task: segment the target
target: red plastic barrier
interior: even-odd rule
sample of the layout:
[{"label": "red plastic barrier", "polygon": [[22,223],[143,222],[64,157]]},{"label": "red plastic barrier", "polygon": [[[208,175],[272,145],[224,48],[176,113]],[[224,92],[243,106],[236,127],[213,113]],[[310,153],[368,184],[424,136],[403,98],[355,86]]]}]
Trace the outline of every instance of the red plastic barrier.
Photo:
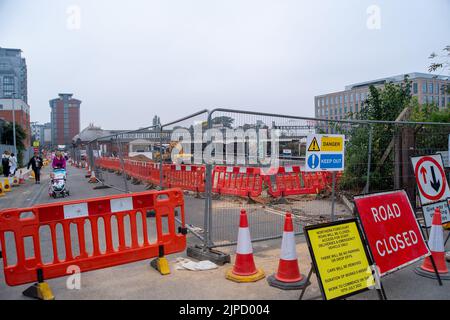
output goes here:
[{"label": "red plastic barrier", "polygon": [[294,166],[290,167],[279,167],[277,171],[272,174],[264,175],[264,181],[268,187],[268,193],[273,197],[281,197],[290,195],[313,194],[317,193],[316,186],[313,181],[311,176],[302,172],[300,166]]},{"label": "red plastic barrier", "polygon": [[169,187],[177,187],[181,188],[185,190],[189,190],[197,192],[205,192],[205,166],[187,165],[165,165],[163,170],[165,179],[165,184]]},{"label": "red plastic barrier", "polygon": [[[41,205],[30,208],[4,210],[0,212],[0,241],[3,254],[4,271],[6,283],[11,286],[20,285],[37,281],[37,273],[42,271],[45,279],[67,276],[67,268],[72,265],[78,266],[82,272],[120,265],[159,256],[160,251],[169,254],[184,251],[186,246],[183,192],[179,188],[162,191],[151,191],[126,195],[119,195],[92,199]],[[152,210],[156,213],[155,223],[156,239],[151,238],[146,212]],[[52,261],[44,263],[42,252],[52,251]],[[182,227],[176,231],[175,211],[179,211]],[[42,228],[50,229],[50,240],[42,239]],[[23,245],[26,239],[30,240],[34,248],[34,254]],[[9,263],[9,257],[15,253],[17,263]],[[5,233],[12,233],[14,241],[9,237],[5,237]],[[59,258],[63,246],[65,258]],[[91,243],[92,251],[88,252],[87,243]],[[57,236],[58,228],[62,231],[63,236]],[[74,241],[79,253],[74,253]],[[167,221],[166,228],[163,227],[163,221]],[[116,228],[112,222],[113,217],[116,222]],[[125,220],[129,220],[129,227],[127,227]],[[118,239],[116,246],[113,239]],[[23,217],[24,213],[31,216]],[[99,233],[99,227],[104,231]]]},{"label": "red plastic barrier", "polygon": [[261,195],[262,191],[262,182],[263,182],[260,168],[230,167],[224,167],[218,166],[214,168],[212,176],[212,192],[227,195],[246,197],[257,197]]}]

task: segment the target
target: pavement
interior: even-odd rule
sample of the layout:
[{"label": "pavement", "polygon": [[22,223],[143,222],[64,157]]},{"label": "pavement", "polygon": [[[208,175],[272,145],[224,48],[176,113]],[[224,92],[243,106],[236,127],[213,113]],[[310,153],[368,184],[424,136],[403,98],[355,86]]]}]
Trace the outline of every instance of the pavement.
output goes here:
[{"label": "pavement", "polygon": [[[195,300],[211,299],[216,300],[256,300],[297,300],[301,291],[283,291],[269,286],[266,280],[250,283],[238,284],[225,279],[225,272],[233,266],[227,265],[214,270],[197,272],[175,269],[176,258],[187,256],[184,252],[167,257],[171,266],[171,275],[163,276],[149,266],[149,261],[143,261],[115,267],[88,272],[81,274],[81,289],[68,289],[67,282],[71,278],[65,277],[48,280],[57,299],[61,300],[80,299],[129,299],[176,300],[180,299]],[[422,263],[419,262],[383,278],[383,283],[388,299],[450,299],[450,281],[444,281],[444,285],[439,287],[436,280],[420,277],[413,272],[414,267]],[[43,169],[41,185],[35,185],[32,180],[15,189],[5,197],[0,198],[0,208],[27,207],[38,204],[64,201],[60,199],[55,199],[48,197],[49,168]],[[92,188],[96,185],[88,184],[85,170],[68,167],[68,184],[71,195],[67,200],[90,198],[122,193],[114,188],[98,190]],[[277,270],[280,251],[281,239],[258,242],[253,245],[256,264],[269,275]],[[203,200],[186,195],[185,212],[187,220],[201,228],[203,221]],[[5,284],[3,272],[0,271],[0,300],[28,299],[21,294],[29,285],[10,287]],[[301,272],[307,274],[311,264],[308,250],[303,236],[298,236],[296,240]],[[315,276],[313,276],[311,285],[306,292],[304,299],[317,299],[320,293]],[[375,291],[368,291],[348,299],[359,299],[370,300],[379,298]],[[264,221],[263,226],[251,231],[267,234],[266,227],[276,220],[272,218]],[[221,248],[220,250],[231,253],[233,262],[235,246]],[[188,246],[199,242],[192,234],[188,234]],[[145,189],[142,185],[132,186],[132,191],[141,191]],[[234,203],[226,206],[227,210],[231,208],[238,210],[239,204]],[[223,220],[223,226],[236,222],[233,218],[229,220]],[[231,238],[235,233],[223,234],[223,238]],[[115,184],[119,185],[121,177],[117,176]]]}]

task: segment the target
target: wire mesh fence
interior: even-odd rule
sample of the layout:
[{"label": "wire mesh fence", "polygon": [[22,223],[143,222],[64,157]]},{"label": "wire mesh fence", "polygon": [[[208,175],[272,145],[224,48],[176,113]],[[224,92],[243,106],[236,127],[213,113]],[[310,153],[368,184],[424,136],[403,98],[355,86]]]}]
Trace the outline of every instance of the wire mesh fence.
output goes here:
[{"label": "wire mesh fence", "polygon": [[[102,186],[111,187],[124,192],[135,192],[155,188],[159,189],[176,187],[184,190],[186,205],[186,222],[190,231],[209,248],[236,244],[240,210],[247,210],[253,242],[282,237],[285,212],[293,213],[295,232],[301,234],[302,226],[351,216],[353,211],[352,197],[359,194],[405,188],[416,206],[415,180],[410,160],[411,156],[429,154],[448,150],[450,123],[425,123],[397,121],[330,120],[224,109],[217,109],[212,111],[203,110],[173,122],[99,138],[88,143],[85,152],[91,167]],[[330,172],[306,172],[305,167],[307,144],[307,137],[312,134],[345,134],[345,170],[334,175]],[[75,157],[81,158],[83,153],[78,149],[74,151]]]}]

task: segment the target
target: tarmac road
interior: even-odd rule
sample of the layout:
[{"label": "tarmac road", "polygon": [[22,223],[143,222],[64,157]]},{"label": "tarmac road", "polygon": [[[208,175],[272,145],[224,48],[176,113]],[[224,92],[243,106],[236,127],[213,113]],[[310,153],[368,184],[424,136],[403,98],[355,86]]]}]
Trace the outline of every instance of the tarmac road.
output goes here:
[{"label": "tarmac road", "polygon": [[[270,287],[264,279],[256,283],[237,284],[225,279],[225,273],[232,265],[220,267],[215,270],[196,272],[175,269],[175,260],[179,257],[186,257],[184,253],[168,256],[172,273],[164,277],[149,267],[149,261],[142,261],[116,267],[88,272],[81,275],[81,290],[69,290],[66,285],[67,277],[48,280],[57,299],[187,299],[242,300],[265,299],[298,299],[300,291],[283,291]],[[437,281],[417,276],[413,271],[414,265],[383,278],[384,288],[389,299],[450,299],[450,281],[445,281],[442,287],[437,286]],[[42,185],[36,185],[31,181],[8,194],[6,197],[0,198],[0,208],[25,207],[41,203],[60,201],[50,198],[47,193],[49,170],[45,169],[42,175]],[[86,170],[68,167],[68,183],[71,193],[70,199],[81,199],[121,193],[114,189],[93,190],[93,185],[87,183]],[[273,240],[253,244],[257,266],[265,270],[268,276],[277,270],[281,240]],[[186,217],[202,225],[203,207],[201,199],[186,197]],[[3,272],[0,272],[0,299],[27,299],[20,293],[29,286],[8,287],[5,283]],[[297,249],[302,273],[308,274],[310,263],[308,250],[303,237],[297,237]],[[314,275],[304,298],[309,299],[317,297],[320,293]],[[351,299],[377,299],[377,293],[370,291],[350,298]],[[188,245],[198,241],[192,235],[188,235]],[[234,251],[234,247],[220,249],[224,251]]]}]

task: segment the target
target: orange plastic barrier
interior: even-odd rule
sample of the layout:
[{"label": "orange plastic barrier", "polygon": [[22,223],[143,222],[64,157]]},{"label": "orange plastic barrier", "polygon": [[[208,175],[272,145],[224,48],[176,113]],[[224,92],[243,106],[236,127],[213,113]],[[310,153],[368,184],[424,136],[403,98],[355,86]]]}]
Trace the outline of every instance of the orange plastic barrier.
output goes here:
[{"label": "orange plastic barrier", "polygon": [[[290,195],[315,194],[331,189],[332,183],[332,172],[303,172],[300,166],[290,166],[275,168],[265,173],[259,168],[233,167],[215,166],[212,175],[212,192],[227,195],[246,197],[256,197],[261,195],[263,184],[267,185],[269,194],[276,198]],[[197,192],[205,192],[205,166],[193,165],[181,165],[163,164],[163,188],[177,187]],[[137,161],[126,159],[125,164],[125,173],[136,179],[158,185],[160,184],[160,169],[158,163]],[[119,159],[115,158],[98,158],[97,165],[103,168],[117,171],[121,169]],[[338,172],[336,176],[336,183],[338,184],[343,174]]]},{"label": "orange plastic barrier", "polygon": [[[6,283],[11,286],[15,286],[37,281],[40,273],[46,279],[66,276],[68,266],[76,265],[83,272],[120,265],[159,256],[183,251],[186,247],[186,236],[183,192],[179,189],[170,189],[163,191],[152,191],[84,200],[41,205],[30,208],[4,210],[0,212],[0,241],[3,254],[4,271]],[[146,219],[146,211],[155,211],[155,222]],[[181,227],[176,230],[175,215],[177,210],[181,221]],[[43,229],[50,229],[49,239],[43,239],[42,233]],[[34,248],[31,252],[29,246],[25,247],[24,242],[28,239]],[[17,263],[10,263],[8,259],[15,254]],[[155,224],[155,235],[150,227],[151,222]],[[5,233],[12,233],[14,241],[9,237],[5,237]],[[65,258],[60,257],[61,252],[65,252]],[[63,236],[56,236],[62,230]],[[74,251],[74,245],[79,249]],[[51,256],[51,261],[45,262]],[[103,231],[99,233],[99,226]],[[45,255],[50,251],[52,255]]]},{"label": "orange plastic barrier", "polygon": [[172,187],[177,187],[181,188],[185,190],[189,190],[197,192],[205,192],[205,166],[187,165],[164,165],[163,171],[165,179],[164,181],[165,186]]},{"label": "orange plastic barrier", "polygon": [[212,178],[212,192],[227,195],[246,197],[257,197],[261,195],[262,191],[262,183],[263,181],[260,168],[232,167],[226,167],[216,166],[213,171]]},{"label": "orange plastic barrier", "polygon": [[264,181],[268,187],[268,193],[273,197],[281,197],[291,195],[311,194],[315,194],[317,191],[313,182],[312,176],[304,173],[299,166],[294,166],[290,167],[279,167],[277,171],[271,174],[264,175]]}]

